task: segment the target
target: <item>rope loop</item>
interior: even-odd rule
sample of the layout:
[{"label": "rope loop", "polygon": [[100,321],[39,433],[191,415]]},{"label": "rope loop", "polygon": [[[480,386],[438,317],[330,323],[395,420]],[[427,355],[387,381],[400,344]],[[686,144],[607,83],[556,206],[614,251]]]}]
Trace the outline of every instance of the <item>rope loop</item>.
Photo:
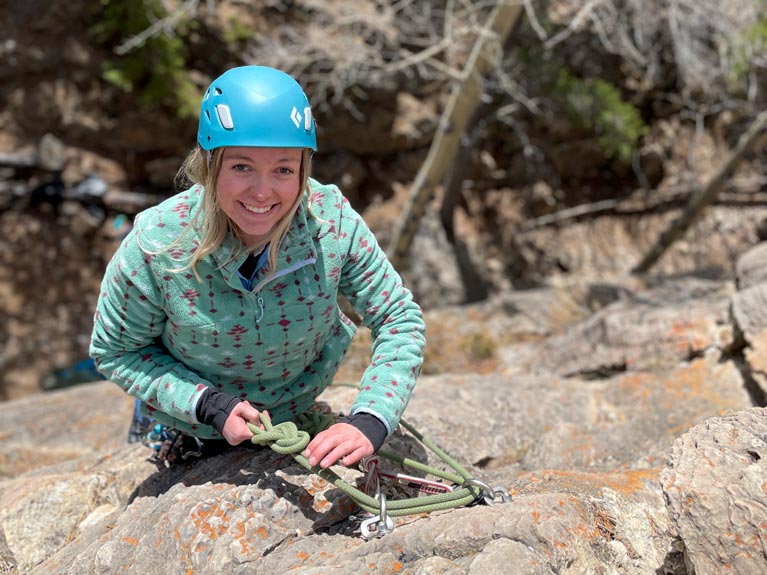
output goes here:
[{"label": "rope loop", "polygon": [[336,418],[331,415],[324,414],[318,411],[309,411],[299,414],[297,417],[300,428],[305,431],[311,436],[314,436],[330,427],[336,422]]}]

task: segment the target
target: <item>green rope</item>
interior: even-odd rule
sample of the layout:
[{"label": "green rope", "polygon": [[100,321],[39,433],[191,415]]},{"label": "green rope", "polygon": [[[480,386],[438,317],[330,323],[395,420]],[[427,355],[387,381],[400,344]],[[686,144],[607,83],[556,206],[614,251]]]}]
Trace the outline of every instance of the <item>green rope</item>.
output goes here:
[{"label": "green rope", "polygon": [[[253,434],[252,443],[260,445],[267,445],[276,452],[282,454],[290,454],[302,466],[332,484],[346,494],[365,510],[375,514],[381,510],[379,501],[345,481],[332,470],[310,465],[308,459],[301,454],[310,441],[310,434],[307,430],[299,429],[294,422],[285,422],[274,425],[267,414],[261,413],[260,417],[264,430],[250,423],[246,424]],[[401,500],[387,501],[387,514],[393,516],[402,516],[455,508],[471,504],[480,497],[482,489],[475,485],[468,485],[449,492]],[[471,478],[470,474],[452,458],[404,422],[399,422],[426,446],[439,456],[459,474],[457,476],[384,450],[379,450],[379,455],[388,459],[420,470],[453,482],[462,484]],[[301,424],[311,429],[312,435],[330,426],[334,421],[333,417],[311,412],[298,417]]]},{"label": "green rope", "polygon": [[273,426],[268,416],[262,413],[260,418],[266,429],[262,430],[249,423],[247,424],[254,434],[251,440],[253,444],[263,445],[267,445],[276,452],[282,454],[291,454],[300,453],[308,444],[311,438],[308,432],[298,429],[295,423],[291,422],[286,422]]}]

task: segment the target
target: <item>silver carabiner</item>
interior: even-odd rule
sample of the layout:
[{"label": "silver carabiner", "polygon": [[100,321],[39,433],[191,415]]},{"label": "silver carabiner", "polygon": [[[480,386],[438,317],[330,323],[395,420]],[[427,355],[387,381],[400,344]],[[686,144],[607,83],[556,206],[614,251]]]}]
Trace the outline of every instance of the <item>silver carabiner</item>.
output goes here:
[{"label": "silver carabiner", "polygon": [[382,521],[378,515],[377,515],[363,521],[360,525],[361,536],[367,540],[377,537],[381,537],[394,530],[394,522],[390,517],[385,520],[387,521]]},{"label": "silver carabiner", "polygon": [[481,493],[478,497],[477,502],[481,501],[488,505],[493,505],[497,496],[500,496],[503,503],[510,502],[511,498],[506,489],[499,487],[494,488],[483,481],[473,478],[464,481],[461,487],[475,486],[481,489]]},{"label": "silver carabiner", "polygon": [[511,496],[505,488],[501,487],[494,487],[493,490],[496,497],[500,496],[502,503],[507,503],[511,501]]},{"label": "silver carabiner", "polygon": [[394,521],[387,515],[386,504],[386,495],[380,491],[378,495],[379,503],[379,515],[375,515],[363,521],[360,526],[361,536],[367,540],[376,537],[381,537],[394,530]]}]

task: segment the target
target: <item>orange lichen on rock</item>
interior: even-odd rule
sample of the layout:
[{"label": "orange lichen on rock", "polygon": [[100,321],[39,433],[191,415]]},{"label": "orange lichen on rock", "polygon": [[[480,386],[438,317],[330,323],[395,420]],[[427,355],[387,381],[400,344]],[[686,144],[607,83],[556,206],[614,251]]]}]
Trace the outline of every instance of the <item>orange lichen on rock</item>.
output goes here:
[{"label": "orange lichen on rock", "polygon": [[704,349],[704,348],[711,343],[698,334],[705,331],[705,325],[696,324],[694,321],[675,321],[670,327],[668,333],[668,339],[678,352],[684,352]]},{"label": "orange lichen on rock", "polygon": [[[602,488],[607,488],[625,495],[633,495],[643,490],[645,482],[656,481],[660,472],[659,468],[606,472],[602,473],[562,470],[539,470],[525,478],[536,492],[544,482],[548,485],[555,482],[564,488],[577,492],[598,490]],[[517,493],[525,492],[524,488]]]},{"label": "orange lichen on rock", "polygon": [[205,535],[212,540],[216,539],[227,531],[229,522],[228,517],[234,506],[230,503],[226,502],[223,506],[217,501],[211,504],[201,503],[191,514],[192,519],[199,532]]}]

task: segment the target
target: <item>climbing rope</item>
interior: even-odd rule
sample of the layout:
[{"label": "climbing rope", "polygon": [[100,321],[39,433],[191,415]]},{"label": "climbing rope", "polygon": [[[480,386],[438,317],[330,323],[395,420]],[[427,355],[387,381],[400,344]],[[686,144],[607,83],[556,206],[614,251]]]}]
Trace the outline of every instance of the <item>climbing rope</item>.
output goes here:
[{"label": "climbing rope", "polygon": [[[491,505],[499,495],[503,503],[510,500],[507,491],[501,488],[494,488],[475,478],[460,464],[402,419],[399,423],[425,446],[433,452],[455,471],[455,473],[444,471],[382,449],[378,451],[378,456],[456,484],[456,488],[445,492],[399,500],[388,501],[380,491],[375,498],[345,481],[332,470],[311,465],[302,453],[312,436],[327,428],[335,422],[334,418],[317,412],[310,412],[299,416],[300,429],[294,422],[285,422],[274,425],[267,414],[261,412],[260,419],[264,429],[248,422],[248,427],[254,435],[251,440],[254,444],[268,446],[277,453],[290,455],[302,466],[332,484],[346,494],[360,507],[375,516],[363,522],[362,529],[363,536],[379,536],[391,530],[393,525],[388,517],[420,514],[466,506],[480,501]],[[417,481],[419,480],[410,476],[403,476]]]}]

